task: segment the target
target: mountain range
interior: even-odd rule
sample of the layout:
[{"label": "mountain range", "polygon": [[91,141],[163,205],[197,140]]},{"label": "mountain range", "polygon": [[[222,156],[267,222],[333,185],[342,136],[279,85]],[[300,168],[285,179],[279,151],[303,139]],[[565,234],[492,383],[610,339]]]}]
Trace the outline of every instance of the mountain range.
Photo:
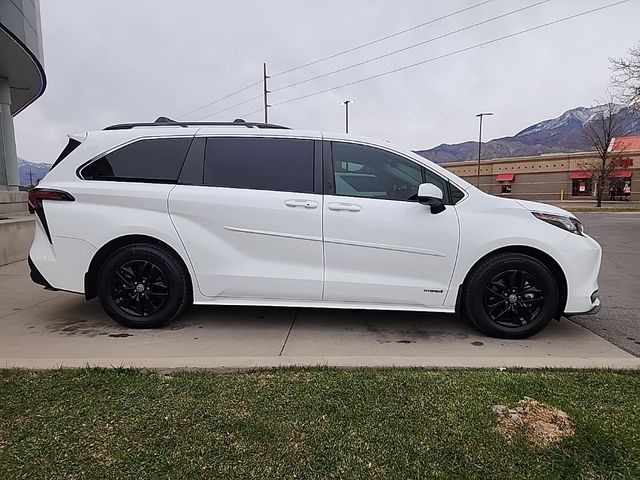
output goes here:
[{"label": "mountain range", "polygon": [[20,158],[18,158],[19,175],[20,185],[27,186],[36,184],[44,177],[51,167],[51,164],[45,163],[33,163]]},{"label": "mountain range", "polygon": [[[565,112],[557,118],[543,121],[530,126],[513,136],[498,138],[482,143],[481,159],[519,157],[555,153],[567,153],[591,150],[592,148],[584,138],[583,132],[585,127],[602,113],[606,106],[596,106],[594,107],[578,107]],[[419,154],[437,163],[457,162],[477,159],[478,142],[469,141],[457,144],[443,144],[427,150],[415,151]],[[628,107],[618,105],[615,110],[620,118],[620,122],[623,127],[620,135],[629,135],[640,134],[640,113]]]},{"label": "mountain range", "polygon": [[[605,106],[578,107],[565,112],[557,118],[543,121],[530,126],[513,136],[498,138],[482,143],[482,159],[530,156],[552,153],[567,153],[590,150],[590,146],[583,136],[584,127],[602,113]],[[437,163],[455,162],[476,159],[478,143],[473,141],[456,144],[443,144],[430,149],[415,152]],[[20,185],[36,184],[46,174],[52,165],[44,163],[33,163],[19,158]],[[623,128],[622,135],[640,134],[640,112],[624,106],[616,106],[617,113],[620,117]]]}]

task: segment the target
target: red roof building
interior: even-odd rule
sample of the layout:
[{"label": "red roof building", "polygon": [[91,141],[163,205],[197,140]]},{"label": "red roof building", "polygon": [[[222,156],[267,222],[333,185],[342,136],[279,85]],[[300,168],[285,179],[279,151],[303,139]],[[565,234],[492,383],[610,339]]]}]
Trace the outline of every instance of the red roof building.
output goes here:
[{"label": "red roof building", "polygon": [[[485,160],[481,161],[480,176],[480,188],[489,193],[500,196],[537,200],[594,200],[598,180],[586,166],[599,161],[597,152],[593,151],[584,152],[549,154],[536,156]],[[615,158],[616,166],[611,175],[613,180],[604,195],[604,200],[623,200],[640,201],[640,135],[614,138],[609,149],[616,154],[610,154],[610,158]],[[477,159],[464,162],[456,162],[443,165],[444,167],[475,185],[477,181],[478,167]]]},{"label": "red roof building", "polygon": [[633,136],[617,137],[613,139],[612,144],[610,149],[617,152],[622,151],[640,151],[640,135],[637,136]]}]

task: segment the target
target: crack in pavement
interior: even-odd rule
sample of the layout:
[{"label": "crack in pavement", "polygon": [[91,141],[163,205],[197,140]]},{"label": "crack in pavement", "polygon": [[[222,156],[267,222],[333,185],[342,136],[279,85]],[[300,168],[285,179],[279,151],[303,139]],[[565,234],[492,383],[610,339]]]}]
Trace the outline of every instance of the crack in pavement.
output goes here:
[{"label": "crack in pavement", "polygon": [[285,348],[291,332],[295,322],[297,318],[300,311],[300,308],[298,307],[293,317],[288,331],[280,351],[278,356],[281,357]]}]

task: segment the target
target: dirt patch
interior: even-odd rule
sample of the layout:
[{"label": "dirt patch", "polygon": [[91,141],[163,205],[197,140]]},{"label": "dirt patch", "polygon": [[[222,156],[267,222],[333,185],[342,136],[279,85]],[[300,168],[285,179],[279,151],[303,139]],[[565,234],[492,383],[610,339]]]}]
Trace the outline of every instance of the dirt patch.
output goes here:
[{"label": "dirt patch", "polygon": [[553,407],[539,402],[529,397],[519,401],[518,406],[512,408],[502,405],[495,405],[491,408],[498,415],[499,421],[498,431],[504,435],[507,439],[512,440],[520,434],[524,435],[529,443],[539,446],[546,446],[571,436],[575,434],[575,424],[565,412]]}]

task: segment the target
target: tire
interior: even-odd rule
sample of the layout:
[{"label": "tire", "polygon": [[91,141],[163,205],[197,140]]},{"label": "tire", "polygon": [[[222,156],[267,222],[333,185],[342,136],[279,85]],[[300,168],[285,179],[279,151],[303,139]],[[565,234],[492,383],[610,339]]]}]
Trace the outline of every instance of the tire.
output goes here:
[{"label": "tire", "polygon": [[103,308],[110,317],[120,324],[130,328],[155,328],[175,319],[191,301],[192,295],[188,273],[179,258],[171,251],[164,247],[152,244],[140,243],[126,246],[117,250],[103,263],[98,274],[97,283],[98,298]]},{"label": "tire", "polygon": [[551,271],[540,261],[527,255],[518,253],[500,253],[483,260],[474,268],[465,285],[462,298],[462,311],[469,321],[481,331],[489,336],[508,339],[520,339],[532,336],[544,329],[556,314],[560,297],[557,283]]}]

